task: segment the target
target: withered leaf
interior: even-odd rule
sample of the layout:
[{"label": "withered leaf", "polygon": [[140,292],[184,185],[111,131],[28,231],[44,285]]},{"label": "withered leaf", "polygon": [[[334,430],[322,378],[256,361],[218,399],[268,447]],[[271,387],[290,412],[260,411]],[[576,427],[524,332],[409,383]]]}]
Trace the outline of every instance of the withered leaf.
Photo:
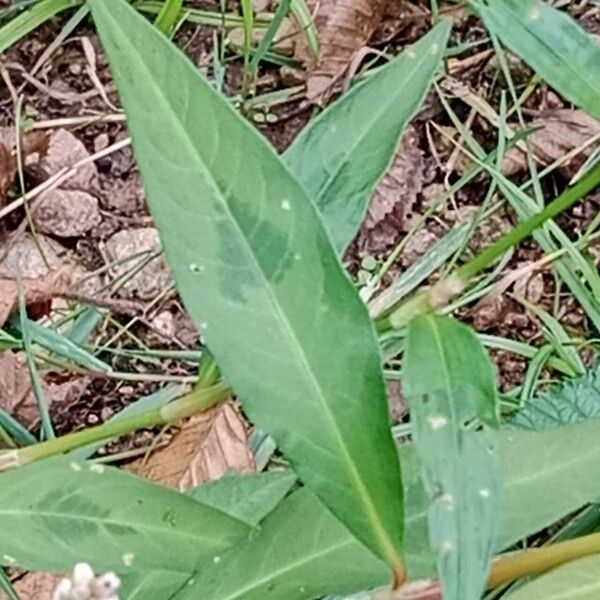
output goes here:
[{"label": "withered leaf", "polygon": [[[0,352],[0,407],[6,411],[17,420],[26,428],[33,428],[39,420],[39,411],[36,399],[31,388],[30,377],[24,353],[14,353],[10,351]],[[68,404],[78,399],[89,382],[89,378],[80,377],[69,380],[63,383],[55,384],[47,383],[42,377],[42,390],[45,398],[49,405],[56,404]]]},{"label": "withered leaf", "polygon": [[17,171],[17,165],[16,160],[7,146],[3,144],[0,144],[0,202],[4,199],[7,193],[13,185]]},{"label": "withered leaf", "polygon": [[100,224],[101,218],[97,199],[89,193],[77,190],[53,189],[41,197],[33,216],[36,227],[40,232],[54,235],[60,237],[72,237],[81,236]]},{"label": "withered leaf", "polygon": [[426,167],[423,153],[418,146],[416,131],[411,125],[405,132],[397,152],[388,170],[374,191],[364,224],[359,236],[359,248],[362,252],[374,255],[384,251],[392,246],[411,218],[419,194],[422,190],[426,182]]},{"label": "withered leaf", "polygon": [[[25,301],[27,305],[47,302],[58,296],[63,295],[68,293],[71,279],[71,269],[68,267],[63,267],[55,270],[50,271],[44,276],[34,279],[22,278],[22,283]],[[0,327],[4,324],[9,317],[18,307],[18,294],[17,283],[15,279],[7,278],[0,278]]]},{"label": "withered leaf", "polygon": [[[580,110],[558,109],[543,115],[529,125],[533,128],[539,128],[528,137],[535,158],[541,165],[548,165],[587,142],[593,137],[600,135],[600,122]],[[527,161],[525,152],[516,146],[509,149],[504,158],[502,171],[507,175],[513,175],[527,170]],[[594,144],[589,145],[575,157],[560,167],[561,171],[568,177],[574,176],[594,150],[600,144],[597,140]]]},{"label": "withered leaf", "polygon": [[[13,585],[21,600],[52,600],[54,591],[62,577],[52,573],[36,572],[31,572],[26,574],[21,578],[16,581]],[[4,595],[0,591],[0,600],[8,600],[8,597]]]},{"label": "withered leaf", "polygon": [[228,471],[236,471],[242,473],[249,473],[255,471],[254,458],[248,444],[248,426],[234,402],[230,400],[206,412],[189,419],[182,427],[167,447],[156,451],[145,463],[141,459],[131,464],[132,470],[149,479],[183,491],[205,482],[219,478]]},{"label": "withered leaf", "polygon": [[385,0],[320,0],[317,5],[317,9],[314,19],[319,39],[319,58],[315,61],[309,61],[307,83],[307,96],[311,99],[317,99],[325,93],[336,78],[341,75],[350,63],[354,55],[364,47],[382,19],[386,2]]}]

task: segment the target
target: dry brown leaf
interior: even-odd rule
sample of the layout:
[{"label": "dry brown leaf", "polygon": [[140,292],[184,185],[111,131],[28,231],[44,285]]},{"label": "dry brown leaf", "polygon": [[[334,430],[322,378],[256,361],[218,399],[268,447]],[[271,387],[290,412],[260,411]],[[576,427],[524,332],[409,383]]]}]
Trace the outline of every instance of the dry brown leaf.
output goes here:
[{"label": "dry brown leaf", "polygon": [[[22,279],[23,290],[25,301],[27,305],[50,302],[54,297],[67,294],[69,290],[71,275],[71,269],[68,267],[64,267],[48,272],[45,276],[34,279]],[[9,317],[18,308],[18,294],[16,280],[9,278],[0,278],[0,327],[4,324]]]},{"label": "dry brown leaf", "polygon": [[[337,78],[341,76],[357,52],[364,48],[383,17],[386,0],[320,0],[317,4],[317,9],[314,20],[319,40],[319,56],[317,60],[308,60],[307,94],[309,99],[316,99],[322,96]],[[298,57],[306,59],[306,55],[302,50],[302,45],[299,45]]]},{"label": "dry brown leaf", "polygon": [[[532,122],[530,126],[539,129],[531,134],[528,139],[537,161],[544,165],[549,165],[569,152],[579,147],[591,138],[600,134],[600,122],[580,110],[558,109],[544,115]],[[507,151],[503,164],[503,173],[510,176],[527,170],[527,161],[526,154],[516,146]],[[561,171],[568,177],[574,176],[599,143],[598,140],[561,167]]]},{"label": "dry brown leaf", "polygon": [[[61,578],[60,576],[52,573],[36,572],[30,572],[15,582],[13,586],[22,600],[52,600],[53,593]],[[8,600],[7,596],[0,592],[0,600]]]},{"label": "dry brown leaf", "polygon": [[[39,419],[39,411],[36,399],[31,388],[30,377],[24,353],[14,353],[10,351],[5,351],[0,354],[0,407],[9,413],[25,427],[30,428],[34,427]],[[42,389],[46,401],[50,404],[68,404],[76,400],[87,386],[89,382],[88,378],[82,377],[71,379],[63,383],[56,384],[48,383],[42,379]]]},{"label": "dry brown leaf", "polygon": [[74,237],[83,235],[100,224],[102,218],[99,210],[98,201],[95,197],[83,191],[77,190],[53,189],[41,197],[33,216],[36,227],[40,232],[54,235],[60,237]]},{"label": "dry brown leaf", "polygon": [[15,157],[11,153],[10,149],[4,144],[0,144],[0,202],[4,199],[8,191],[13,185],[17,171],[17,165]]},{"label": "dry brown leaf", "polygon": [[398,150],[391,165],[374,191],[364,224],[359,237],[359,249],[364,253],[374,255],[384,251],[394,244],[400,232],[405,231],[405,225],[410,222],[417,199],[425,184],[426,174],[426,167],[423,153],[418,146],[417,134],[415,128],[409,127],[403,136]]},{"label": "dry brown leaf", "polygon": [[228,471],[247,473],[255,471],[254,458],[248,444],[248,426],[234,402],[230,400],[204,413],[197,415],[186,422],[167,447],[153,453],[144,465],[144,460],[135,461],[131,466],[138,474],[152,480],[183,491],[207,481],[218,479]]}]

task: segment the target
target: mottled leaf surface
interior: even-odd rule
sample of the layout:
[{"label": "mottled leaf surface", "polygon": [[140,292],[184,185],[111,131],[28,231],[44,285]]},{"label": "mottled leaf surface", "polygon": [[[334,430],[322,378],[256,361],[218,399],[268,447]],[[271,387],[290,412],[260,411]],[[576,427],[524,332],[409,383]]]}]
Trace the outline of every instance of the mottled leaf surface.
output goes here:
[{"label": "mottled leaf surface", "polygon": [[247,525],[212,508],[204,506],[181,494],[149,483],[115,468],[85,463],[76,463],[61,458],[41,461],[0,475],[0,560],[5,566],[14,564],[26,569],[63,571],[82,561],[91,563],[97,571],[138,572],[159,569],[176,574],[193,572],[199,561],[208,559],[227,548],[250,530]]},{"label": "mottled leaf surface", "polygon": [[271,434],[301,477],[364,544],[399,569],[402,544],[401,487],[398,460],[390,433],[385,394],[376,339],[367,312],[340,265],[314,205],[265,140],[205,81],[193,64],[123,0],[89,2],[119,90],[152,212],[179,290],[189,312],[201,330],[224,375],[232,385],[252,421]]},{"label": "mottled leaf surface", "polygon": [[[497,432],[492,428],[497,424],[495,380],[490,360],[472,330],[453,319],[434,315],[414,318],[409,325],[404,365],[404,387],[410,410],[416,451],[420,458],[423,484],[429,499],[429,535],[432,547],[438,554],[438,568],[445,599],[477,598],[482,593],[492,552],[501,492],[501,461],[498,449]],[[470,425],[478,421],[484,424],[481,431],[475,432]]]}]

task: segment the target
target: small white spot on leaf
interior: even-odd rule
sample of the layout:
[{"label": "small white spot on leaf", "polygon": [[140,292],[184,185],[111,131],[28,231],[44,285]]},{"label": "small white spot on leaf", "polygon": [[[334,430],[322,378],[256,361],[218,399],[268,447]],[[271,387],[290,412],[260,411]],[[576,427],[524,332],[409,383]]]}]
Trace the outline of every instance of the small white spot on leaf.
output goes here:
[{"label": "small white spot on leaf", "polygon": [[215,556],[213,557],[213,561],[216,565],[217,564],[221,561],[221,557],[219,556]]},{"label": "small white spot on leaf", "polygon": [[438,430],[443,428],[448,425],[448,420],[445,416],[441,415],[432,415],[427,417],[427,421],[433,430]]},{"label": "small white spot on leaf", "polygon": [[122,560],[123,564],[127,567],[131,567],[134,561],[135,557],[133,553],[126,553],[122,555]]},{"label": "small white spot on leaf", "polygon": [[291,204],[289,200],[285,199],[284,198],[281,202],[281,208],[288,211],[291,210]]},{"label": "small white spot on leaf", "polygon": [[11,564],[15,564],[17,562],[15,558],[7,554],[3,554],[3,562]]},{"label": "small white spot on leaf", "polygon": [[73,471],[78,472],[82,470],[82,468],[80,464],[73,462],[69,464],[71,465],[70,466]]},{"label": "small white spot on leaf", "polygon": [[440,550],[442,554],[448,554],[454,551],[454,546],[452,542],[448,540],[447,540],[441,543]]},{"label": "small white spot on leaf", "polygon": [[538,7],[533,7],[529,12],[528,16],[530,20],[537,20],[541,17],[541,13]]},{"label": "small white spot on leaf", "polygon": [[486,488],[483,488],[479,490],[479,495],[483,498],[488,498],[492,495],[491,494],[490,490]]},{"label": "small white spot on leaf", "polygon": [[104,473],[105,469],[104,465],[102,464],[96,463],[92,463],[89,468],[90,471],[96,473],[100,474]]}]

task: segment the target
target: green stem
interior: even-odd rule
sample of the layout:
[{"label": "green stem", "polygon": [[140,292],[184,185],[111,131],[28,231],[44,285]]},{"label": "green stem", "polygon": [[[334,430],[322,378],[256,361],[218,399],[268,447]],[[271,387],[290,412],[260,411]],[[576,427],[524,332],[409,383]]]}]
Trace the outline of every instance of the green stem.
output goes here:
[{"label": "green stem", "polygon": [[377,330],[382,332],[403,327],[415,316],[431,312],[444,306],[457,295],[462,292],[472,278],[491,264],[512,247],[520,243],[541,225],[562,213],[600,184],[600,166],[597,166],[576,184],[566,190],[540,211],[528,219],[522,222],[448,277],[444,278],[429,289],[414,296],[376,321]]},{"label": "green stem", "polygon": [[37,460],[64,453],[86,445],[104,441],[143,428],[169,424],[182,420],[195,414],[206,410],[231,395],[231,390],[226,383],[221,382],[207,389],[197,389],[186,395],[164,406],[133,417],[107,423],[19,449],[4,452],[0,452],[0,470],[24,465]]}]

